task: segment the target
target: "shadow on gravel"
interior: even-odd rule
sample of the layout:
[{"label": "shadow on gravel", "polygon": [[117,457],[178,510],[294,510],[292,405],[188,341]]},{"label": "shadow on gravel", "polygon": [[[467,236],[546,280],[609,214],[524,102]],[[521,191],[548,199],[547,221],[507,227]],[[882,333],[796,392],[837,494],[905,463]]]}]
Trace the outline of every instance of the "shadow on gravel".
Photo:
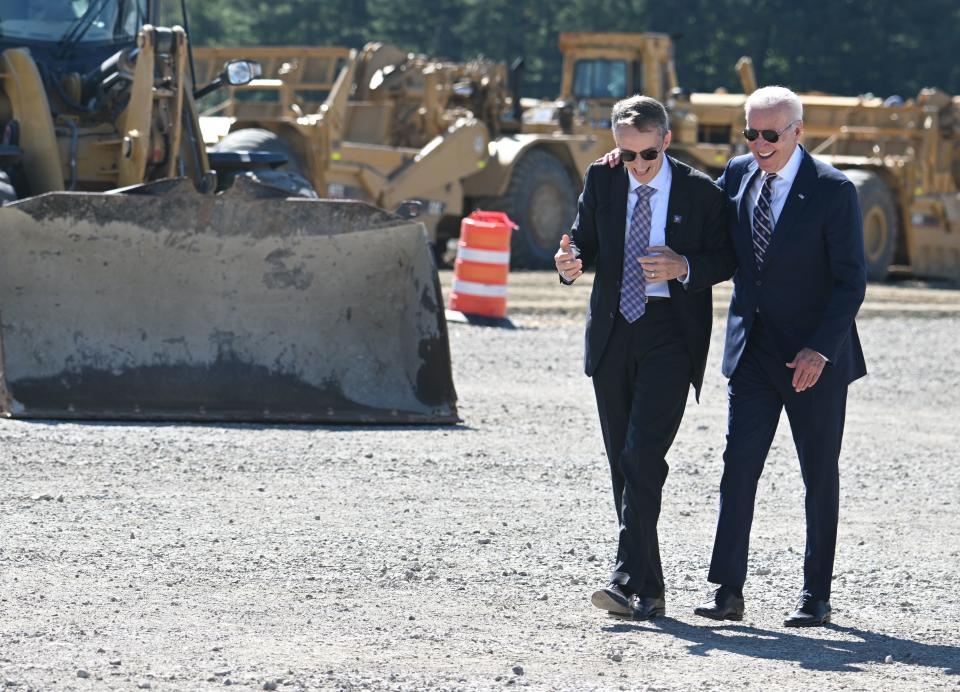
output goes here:
[{"label": "shadow on gravel", "polygon": [[18,419],[18,423],[53,427],[62,426],[129,428],[180,428],[222,430],[236,429],[249,430],[285,430],[307,432],[311,431],[350,432],[362,431],[373,432],[398,431],[419,431],[464,432],[476,430],[464,422],[448,424],[371,424],[337,423],[312,424],[279,422],[275,423],[215,422],[179,421],[75,420],[44,419]]},{"label": "shadow on gravel", "polygon": [[[633,632],[646,634],[665,633],[691,642],[688,653],[698,656],[709,656],[711,651],[724,651],[761,659],[795,661],[805,668],[813,670],[844,672],[859,672],[863,670],[858,664],[883,663],[888,655],[893,662],[939,669],[949,675],[960,675],[960,647],[930,644],[851,627],[829,625],[821,629],[795,630],[772,630],[735,624],[695,626],[672,618],[665,618],[647,623],[623,623],[606,627],[604,631],[611,633]],[[829,632],[844,638],[821,638],[818,633]]]}]

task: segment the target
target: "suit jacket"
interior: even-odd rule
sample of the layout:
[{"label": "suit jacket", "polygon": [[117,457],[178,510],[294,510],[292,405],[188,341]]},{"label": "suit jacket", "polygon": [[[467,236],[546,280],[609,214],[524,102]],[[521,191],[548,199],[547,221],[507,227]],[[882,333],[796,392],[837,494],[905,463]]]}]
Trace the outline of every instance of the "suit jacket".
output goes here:
[{"label": "suit jacket", "polygon": [[[706,361],[712,323],[712,285],[729,278],[734,271],[736,262],[727,230],[727,202],[723,194],[706,175],[669,157],[665,157],[665,165],[671,165],[672,178],[665,233],[665,244],[678,253],[686,256],[690,266],[690,280],[687,287],[675,280],[668,282],[671,308],[681,328],[691,360],[691,381],[699,397]],[[590,300],[585,339],[585,372],[589,377],[593,375],[603,354],[618,312],[624,257],[628,179],[629,174],[623,165],[611,168],[605,164],[593,164],[587,171],[571,235],[581,252],[584,267],[595,266],[595,278]]]},{"label": "suit jacket", "polygon": [[846,384],[866,374],[865,363],[854,320],[865,294],[866,272],[861,218],[856,189],[849,179],[838,170],[818,160],[803,149],[801,164],[775,228],[761,270],[757,270],[754,254],[751,217],[745,196],[760,172],[752,154],[731,159],[717,182],[730,200],[730,228],[738,261],[726,332],[723,372],[729,378],[736,368],[758,311],[778,347],[783,363],[790,362],[806,346],[827,357],[835,375]]}]

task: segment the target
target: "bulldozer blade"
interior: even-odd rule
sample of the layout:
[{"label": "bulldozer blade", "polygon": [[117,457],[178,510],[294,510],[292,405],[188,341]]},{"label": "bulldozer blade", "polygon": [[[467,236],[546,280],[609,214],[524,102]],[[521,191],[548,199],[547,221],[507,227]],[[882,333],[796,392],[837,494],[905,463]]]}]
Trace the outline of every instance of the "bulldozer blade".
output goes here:
[{"label": "bulldozer blade", "polygon": [[26,199],[0,209],[0,414],[20,418],[280,422],[395,423],[452,423],[458,421],[445,319],[436,268],[423,226],[359,202],[284,198],[275,191],[240,178],[230,190],[219,195],[199,194],[189,181],[166,181],[113,194],[57,192]]}]

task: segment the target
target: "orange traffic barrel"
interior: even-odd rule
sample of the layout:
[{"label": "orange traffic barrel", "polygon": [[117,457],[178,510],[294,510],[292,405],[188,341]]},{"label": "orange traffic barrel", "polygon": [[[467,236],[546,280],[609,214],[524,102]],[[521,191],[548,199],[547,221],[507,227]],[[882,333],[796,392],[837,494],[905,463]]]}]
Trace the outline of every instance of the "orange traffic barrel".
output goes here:
[{"label": "orange traffic barrel", "polygon": [[476,210],[462,220],[449,304],[449,308],[463,313],[488,317],[502,318],[506,315],[507,292],[507,279],[509,271],[511,234],[517,227],[505,213]]}]

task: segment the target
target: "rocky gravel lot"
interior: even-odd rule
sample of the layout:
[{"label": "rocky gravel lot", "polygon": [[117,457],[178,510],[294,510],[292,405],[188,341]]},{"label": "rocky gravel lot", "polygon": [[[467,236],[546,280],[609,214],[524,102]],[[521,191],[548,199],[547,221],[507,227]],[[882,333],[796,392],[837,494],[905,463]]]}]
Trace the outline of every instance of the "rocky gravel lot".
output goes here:
[{"label": "rocky gravel lot", "polygon": [[589,593],[606,577],[614,547],[615,517],[590,382],[582,374],[582,319],[588,288],[561,289],[552,274],[511,275],[514,330],[451,323],[450,334],[462,424],[451,427],[350,427],[106,424],[0,421],[0,685],[15,690],[387,689],[752,690],[960,690],[960,305],[960,291],[905,284],[871,286],[859,324],[871,375],[851,387],[842,469],[841,520],[831,627],[788,631],[780,625],[800,586],[803,540],[802,483],[785,418],[759,489],[744,623],[719,624],[697,618],[690,611],[708,592],[706,576],[716,512],[725,422],[725,383],[719,372],[725,286],[716,294],[717,320],[702,405],[691,402],[672,454],[660,528],[669,617],[649,624],[609,617],[589,606]]}]

